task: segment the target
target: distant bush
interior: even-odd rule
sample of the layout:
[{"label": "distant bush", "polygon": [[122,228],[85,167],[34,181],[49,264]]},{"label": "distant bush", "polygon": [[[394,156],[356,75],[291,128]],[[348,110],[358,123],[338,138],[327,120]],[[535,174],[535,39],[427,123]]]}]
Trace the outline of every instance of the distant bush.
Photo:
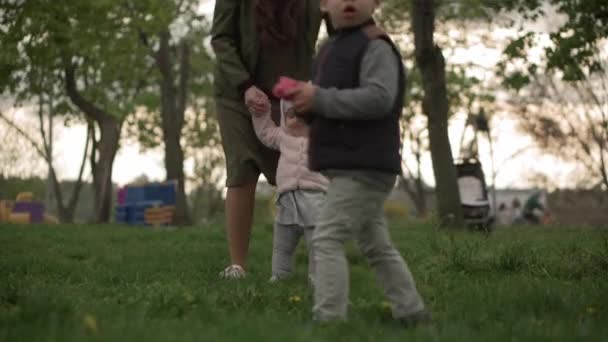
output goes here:
[{"label": "distant bush", "polygon": [[0,175],[0,199],[14,200],[19,193],[24,192],[33,192],[35,200],[43,200],[46,195],[46,180],[39,178],[6,178]]},{"label": "distant bush", "polygon": [[384,209],[385,215],[390,219],[402,219],[408,217],[408,209],[405,203],[396,201],[389,200],[385,202]]}]

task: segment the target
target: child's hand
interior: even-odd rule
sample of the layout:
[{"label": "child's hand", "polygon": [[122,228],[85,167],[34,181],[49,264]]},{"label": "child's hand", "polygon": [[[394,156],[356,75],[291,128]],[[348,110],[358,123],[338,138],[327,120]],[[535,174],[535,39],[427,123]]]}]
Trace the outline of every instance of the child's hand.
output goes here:
[{"label": "child's hand", "polygon": [[250,106],[249,109],[250,113],[254,115],[256,117],[260,117],[267,114],[271,112],[271,104],[268,98],[261,100],[258,104]]},{"label": "child's hand", "polygon": [[312,108],[315,94],[317,87],[312,84],[313,83],[307,82],[309,83],[300,83],[299,86],[286,92],[286,96],[293,104],[295,111],[299,114],[309,114]]},{"label": "child's hand", "polygon": [[270,103],[266,94],[256,87],[252,86],[246,90],[245,95],[245,104],[249,111],[254,114],[258,116],[265,114],[266,112],[270,110]]}]

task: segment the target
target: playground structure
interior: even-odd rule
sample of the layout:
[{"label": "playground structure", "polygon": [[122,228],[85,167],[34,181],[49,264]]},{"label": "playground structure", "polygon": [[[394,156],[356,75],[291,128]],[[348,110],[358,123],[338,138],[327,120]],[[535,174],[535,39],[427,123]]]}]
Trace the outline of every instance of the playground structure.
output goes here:
[{"label": "playground structure", "polygon": [[0,222],[4,222],[20,224],[39,224],[43,223],[50,224],[55,224],[59,221],[54,217],[45,213],[45,207],[43,203],[35,201],[32,192],[23,192],[18,194],[15,200],[0,200]]},{"label": "playground structure", "polygon": [[118,190],[117,199],[118,204],[115,208],[115,218],[116,222],[130,225],[163,226],[169,225],[173,223],[175,209],[177,181],[168,181],[163,183],[152,183],[133,185],[128,185]]}]

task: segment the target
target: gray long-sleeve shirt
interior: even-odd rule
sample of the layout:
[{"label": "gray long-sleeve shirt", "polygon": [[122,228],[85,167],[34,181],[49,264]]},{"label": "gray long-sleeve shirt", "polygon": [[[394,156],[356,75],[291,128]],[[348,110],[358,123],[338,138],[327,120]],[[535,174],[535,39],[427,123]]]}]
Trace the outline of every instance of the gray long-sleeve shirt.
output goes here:
[{"label": "gray long-sleeve shirt", "polygon": [[361,85],[357,88],[348,89],[326,88],[317,88],[313,102],[313,111],[318,115],[331,119],[362,120],[375,119],[390,114],[397,96],[400,70],[397,63],[401,63],[389,43],[381,39],[377,39],[370,42],[362,59],[359,78]]}]

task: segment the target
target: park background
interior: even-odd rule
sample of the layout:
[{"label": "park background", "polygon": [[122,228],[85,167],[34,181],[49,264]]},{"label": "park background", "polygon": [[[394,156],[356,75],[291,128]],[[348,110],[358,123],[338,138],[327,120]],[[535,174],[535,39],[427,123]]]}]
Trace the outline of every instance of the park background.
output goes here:
[{"label": "park background", "polygon": [[[376,18],[400,45],[409,77],[407,104],[403,110],[404,173],[385,208],[394,243],[407,261],[436,323],[432,327],[407,331],[390,319],[390,304],[386,302],[361,254],[349,243],[347,251],[352,286],[349,322],[323,327],[310,322],[311,291],[306,280],[306,251],[299,246],[294,277],[280,284],[268,285],[272,238],[274,189],[262,181],[259,187],[247,280],[223,281],[217,275],[228,263],[223,221],[224,163],[212,98],[214,57],[210,47],[209,31],[214,2],[194,0],[107,0],[85,1],[1,0],[0,9],[0,198],[3,204],[16,199],[43,203],[47,212],[62,223],[26,225],[0,222],[0,341],[166,340],[329,341],[343,340],[430,341],[605,341],[608,334],[608,175],[608,2],[601,0],[385,0]],[[488,232],[465,230],[457,212],[461,206],[453,162],[468,155],[477,155],[482,164],[490,194],[496,194],[496,204],[522,201],[538,190],[551,218],[542,226],[503,224]],[[151,185],[169,180],[177,183],[175,220],[165,227],[128,226],[114,222],[121,187],[128,185]]]}]

